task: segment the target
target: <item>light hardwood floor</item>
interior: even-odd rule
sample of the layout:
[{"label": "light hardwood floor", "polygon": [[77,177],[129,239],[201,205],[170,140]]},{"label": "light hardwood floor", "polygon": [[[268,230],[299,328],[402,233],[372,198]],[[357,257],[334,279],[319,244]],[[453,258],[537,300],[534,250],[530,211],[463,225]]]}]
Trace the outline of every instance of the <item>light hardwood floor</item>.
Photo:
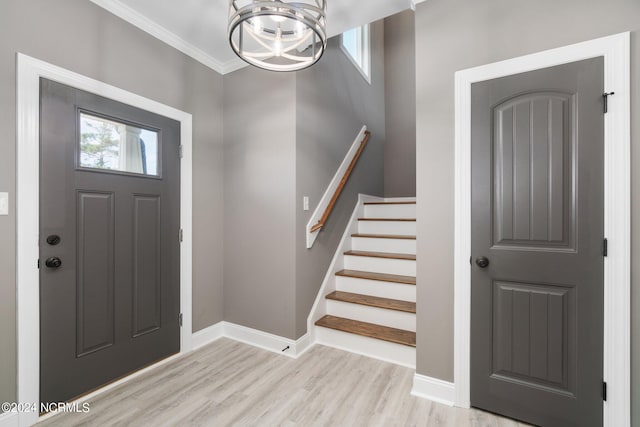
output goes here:
[{"label": "light hardwood floor", "polygon": [[516,427],[524,424],[473,409],[469,410],[449,407],[410,395],[413,373],[411,369],[323,346],[317,345],[296,360],[227,339],[221,339],[91,399],[89,414],[60,414],[41,422],[38,426],[276,426],[363,426]]}]

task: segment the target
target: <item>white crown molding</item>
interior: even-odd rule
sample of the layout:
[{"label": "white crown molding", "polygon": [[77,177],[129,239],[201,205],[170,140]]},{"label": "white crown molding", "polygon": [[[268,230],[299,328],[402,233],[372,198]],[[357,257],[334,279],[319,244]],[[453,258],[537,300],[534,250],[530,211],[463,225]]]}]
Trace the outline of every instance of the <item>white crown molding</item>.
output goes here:
[{"label": "white crown molding", "polygon": [[246,63],[238,58],[226,62],[222,62],[158,24],[137,11],[118,0],[90,0],[90,1],[154,37],[185,54],[222,75],[244,67]]},{"label": "white crown molding", "polygon": [[227,74],[237,70],[242,69],[249,66],[249,64],[239,58],[235,58],[235,59],[229,61],[225,63],[224,64],[222,68],[222,73],[220,74]]}]

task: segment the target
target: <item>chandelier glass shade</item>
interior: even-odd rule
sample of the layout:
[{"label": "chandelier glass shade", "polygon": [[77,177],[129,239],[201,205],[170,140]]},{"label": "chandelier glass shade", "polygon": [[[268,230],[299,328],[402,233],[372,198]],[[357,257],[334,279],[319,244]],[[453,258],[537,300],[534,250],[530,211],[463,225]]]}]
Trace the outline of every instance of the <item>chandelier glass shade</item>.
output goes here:
[{"label": "chandelier glass shade", "polygon": [[327,41],[326,32],[326,0],[300,0],[296,1],[278,0],[229,0],[230,12],[228,34],[231,47],[240,58],[254,66],[273,71],[296,71],[309,67],[319,60],[325,50]]}]

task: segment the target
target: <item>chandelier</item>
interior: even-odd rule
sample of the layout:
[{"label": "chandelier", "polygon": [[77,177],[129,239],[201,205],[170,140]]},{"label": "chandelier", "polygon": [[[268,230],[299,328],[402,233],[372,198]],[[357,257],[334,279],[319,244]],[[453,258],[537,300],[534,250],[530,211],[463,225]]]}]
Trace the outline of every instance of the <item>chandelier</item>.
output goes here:
[{"label": "chandelier", "polygon": [[273,71],[296,71],[309,67],[319,60],[325,50],[327,41],[326,32],[326,0],[229,0],[230,10],[228,33],[230,44],[235,53],[246,62],[260,68]]}]

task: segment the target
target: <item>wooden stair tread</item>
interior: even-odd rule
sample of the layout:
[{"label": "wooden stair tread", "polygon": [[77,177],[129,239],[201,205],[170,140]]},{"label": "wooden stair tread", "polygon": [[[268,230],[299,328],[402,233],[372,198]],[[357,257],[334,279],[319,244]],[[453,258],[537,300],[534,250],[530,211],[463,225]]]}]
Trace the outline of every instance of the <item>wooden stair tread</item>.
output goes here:
[{"label": "wooden stair tread", "polygon": [[362,221],[386,221],[405,222],[415,222],[417,218],[360,218],[357,220]]},{"label": "wooden stair tread", "polygon": [[372,280],[414,285],[416,284],[416,278],[413,276],[396,275],[392,274],[377,273],[354,270],[349,270],[345,269],[340,271],[335,274],[338,276],[349,277]]},{"label": "wooden stair tread", "polygon": [[389,201],[385,202],[364,202],[364,205],[397,205],[412,204],[416,204],[416,201],[400,201],[392,202],[394,201],[388,202]]},{"label": "wooden stair tread", "polygon": [[352,237],[361,238],[374,238],[395,239],[416,240],[416,236],[412,235],[399,235],[377,234],[364,234],[356,233],[351,235]]},{"label": "wooden stair tread", "polygon": [[325,315],[315,323],[316,325],[341,331],[377,339],[408,346],[416,347],[416,336],[415,332],[408,331],[359,321],[329,315]]},{"label": "wooden stair tread", "polygon": [[384,258],[388,259],[409,260],[416,260],[416,255],[412,254],[395,253],[381,252],[377,252],[354,250],[350,250],[345,252],[344,251],[344,255],[359,256],[363,257]]},{"label": "wooden stair tread", "polygon": [[379,308],[399,311],[416,314],[416,303],[414,302],[379,297],[354,293],[339,291],[335,291],[325,296],[327,299]]}]

